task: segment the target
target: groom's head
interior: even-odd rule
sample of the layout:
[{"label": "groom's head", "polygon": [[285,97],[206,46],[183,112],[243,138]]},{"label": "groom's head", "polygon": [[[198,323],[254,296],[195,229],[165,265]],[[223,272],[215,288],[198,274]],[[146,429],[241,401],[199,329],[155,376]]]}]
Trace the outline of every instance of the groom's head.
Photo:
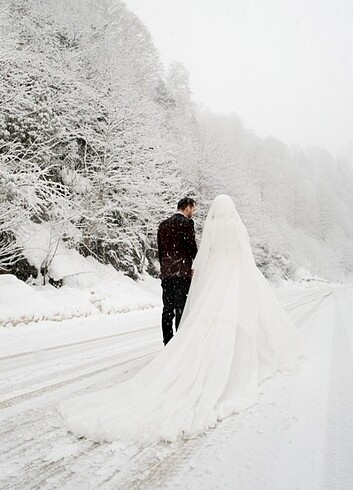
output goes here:
[{"label": "groom's head", "polygon": [[192,218],[196,210],[196,202],[193,198],[185,197],[179,201],[177,207],[179,212],[183,213],[185,217]]}]

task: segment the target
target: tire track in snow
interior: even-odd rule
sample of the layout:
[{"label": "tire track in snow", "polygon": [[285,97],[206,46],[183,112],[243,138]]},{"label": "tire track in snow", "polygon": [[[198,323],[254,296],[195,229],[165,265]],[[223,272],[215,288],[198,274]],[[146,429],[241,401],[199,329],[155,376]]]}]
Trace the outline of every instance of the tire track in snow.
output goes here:
[{"label": "tire track in snow", "polygon": [[[31,351],[27,351],[12,355],[0,357],[0,368],[2,372],[1,364],[4,364],[4,368],[7,370],[22,368],[27,364],[37,363],[39,359],[40,361],[47,360],[60,354],[68,355],[72,354],[71,350],[75,353],[85,349],[76,349],[77,346],[84,347],[95,344],[102,345],[109,344],[112,339],[117,338],[117,339],[128,336],[134,336],[139,333],[149,332],[153,330],[157,331],[159,327],[154,325],[155,326],[146,327],[101,337],[74,342]],[[46,353],[51,353],[45,360],[44,358]],[[50,355],[54,352],[54,356]],[[13,368],[11,367],[11,363],[13,364]]]},{"label": "tire track in snow", "polygon": [[[8,396],[14,397],[28,391],[28,386],[42,388],[52,383],[54,377],[61,381],[71,378],[73,374],[84,373],[89,370],[96,369],[99,364],[104,365],[111,364],[113,361],[125,359],[128,353],[128,359],[131,359],[131,352],[137,350],[128,345],[121,346],[110,342],[109,346],[103,345],[95,346],[94,350],[90,349],[83,352],[76,352],[69,357],[64,363],[62,357],[44,361],[44,363],[36,364],[32,365],[30,371],[27,366],[18,371],[5,374],[0,382],[2,395],[0,399],[0,403],[6,400]],[[149,345],[156,344],[155,337],[149,333],[139,339],[139,352],[145,347]]]},{"label": "tire track in snow", "polygon": [[[31,398],[40,396],[46,393],[63,387],[68,384],[72,383],[97,375],[128,363],[132,360],[120,361],[120,362],[98,369],[92,371],[66,380],[49,385],[43,388],[31,391],[21,395],[10,398],[0,403],[0,409],[8,408],[18,403],[29,400]],[[155,348],[153,351],[134,358],[133,360],[139,360],[150,356],[155,353],[157,353],[159,349],[155,350]]]},{"label": "tire track in snow", "polygon": [[[58,416],[56,412],[56,406],[64,397],[58,393],[54,398],[50,397],[50,405],[43,411],[42,406],[36,410],[30,409],[27,413],[18,412],[22,423],[18,424],[18,417],[12,412],[13,421],[4,433],[1,446],[3,467],[11,466],[14,461],[22,463],[15,473],[10,470],[8,477],[4,471],[0,487],[8,489],[21,488],[31,489],[44,488],[64,488],[61,484],[57,486],[53,484],[58,481],[65,483],[75,477],[75,469],[71,469],[78,460],[79,466],[91,457],[92,462],[102,460],[102,464],[106,461],[107,455],[102,453],[101,445],[84,440],[71,439],[63,425],[58,424]],[[141,353],[141,345],[138,350],[128,352],[130,357],[123,362],[118,363],[119,380],[123,381],[131,376],[131,371],[141,368],[147,358],[154,355],[155,351],[135,356],[136,352]],[[109,387],[114,383],[117,375],[111,376],[107,385],[107,381],[104,369],[96,370],[92,375],[97,374],[96,386],[85,386],[86,376],[77,376],[75,381],[81,383],[71,396],[75,396],[88,391]],[[64,447],[77,446],[73,454],[50,461],[50,453],[57,450],[57,442],[64,442]],[[89,454],[94,450],[98,451],[93,457]],[[87,449],[87,444],[91,445],[92,449]],[[110,366],[113,372],[115,364]],[[54,483],[47,486],[48,481]],[[47,396],[45,402],[49,401]],[[29,416],[31,420],[26,420]]]}]

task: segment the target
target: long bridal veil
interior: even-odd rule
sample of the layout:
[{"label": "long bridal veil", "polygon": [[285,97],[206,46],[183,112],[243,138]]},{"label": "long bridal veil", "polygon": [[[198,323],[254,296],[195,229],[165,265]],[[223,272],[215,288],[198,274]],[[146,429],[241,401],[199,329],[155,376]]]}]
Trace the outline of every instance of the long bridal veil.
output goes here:
[{"label": "long bridal veil", "polygon": [[247,232],[230,197],[221,195],[213,201],[205,223],[200,248],[193,265],[194,275],[180,327],[173,339],[157,354],[153,360],[131,379],[111,388],[79,397],[61,404],[60,409],[68,427],[74,434],[98,441],[105,440],[127,439],[145,443],[195,436],[226,416],[246,409],[256,401],[260,382],[277,371],[294,372],[302,352],[301,339],[295,326],[278,303],[269,284],[255,265]]}]

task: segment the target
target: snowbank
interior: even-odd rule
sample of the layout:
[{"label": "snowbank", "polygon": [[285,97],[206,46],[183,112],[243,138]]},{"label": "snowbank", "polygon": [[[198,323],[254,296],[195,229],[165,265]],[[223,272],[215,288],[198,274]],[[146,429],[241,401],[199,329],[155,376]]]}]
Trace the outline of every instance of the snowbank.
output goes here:
[{"label": "snowbank", "polygon": [[90,296],[88,292],[76,290],[69,287],[64,287],[60,289],[56,289],[50,285],[43,288],[36,289],[23,282],[12,275],[0,275],[0,325],[15,325],[21,323],[26,323],[48,319],[53,320],[61,320],[74,317],[91,315],[97,312],[97,309],[90,300]]},{"label": "snowbank", "polygon": [[91,315],[101,313],[107,314],[129,312],[159,306],[161,301],[158,281],[151,278],[146,278],[142,281],[136,282],[117,271],[110,265],[105,265],[100,263],[92,257],[83,257],[74,249],[69,249],[61,238],[60,230],[55,230],[49,223],[32,225],[21,232],[22,242],[27,260],[39,270],[44,261],[47,261],[49,276],[55,280],[62,280],[63,286],[58,289],[48,284],[42,285],[42,276],[28,284],[24,283],[12,275],[0,275],[0,326],[46,320],[60,320]]},{"label": "snowbank", "polygon": [[157,293],[125,277],[116,278],[112,277],[104,279],[100,278],[92,282],[88,288],[66,285],[61,288],[57,289],[50,285],[42,286],[33,286],[23,282],[12,275],[0,275],[0,326],[13,326],[18,324],[48,320],[59,321],[75,317],[82,317],[100,313],[119,313],[150,308],[160,305],[160,301]]}]

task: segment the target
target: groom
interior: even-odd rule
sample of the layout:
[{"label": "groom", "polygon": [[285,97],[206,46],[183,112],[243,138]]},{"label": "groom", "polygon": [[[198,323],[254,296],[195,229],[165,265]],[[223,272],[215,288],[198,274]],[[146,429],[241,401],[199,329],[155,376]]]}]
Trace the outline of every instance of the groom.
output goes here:
[{"label": "groom", "polygon": [[186,301],[190,286],[192,274],[192,264],[197,252],[197,247],[195,239],[194,224],[192,218],[196,209],[196,201],[187,197],[180,200],[177,207],[177,213],[160,223],[157,236],[160,267],[160,275],[162,282],[162,295],[163,303],[162,322],[163,340],[165,345],[170,341],[173,336],[173,320],[175,316],[175,330],[179,329],[178,328]]}]

